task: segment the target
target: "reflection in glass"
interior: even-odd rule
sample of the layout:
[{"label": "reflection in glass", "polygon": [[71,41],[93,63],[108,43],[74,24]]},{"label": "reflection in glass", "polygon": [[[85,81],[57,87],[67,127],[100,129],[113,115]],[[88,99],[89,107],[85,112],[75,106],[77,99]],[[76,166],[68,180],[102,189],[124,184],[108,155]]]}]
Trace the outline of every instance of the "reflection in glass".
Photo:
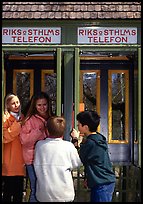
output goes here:
[{"label": "reflection in glass", "polygon": [[112,74],[112,139],[115,140],[125,140],[125,73],[116,73]]},{"label": "reflection in glass", "polygon": [[51,101],[52,109],[53,114],[56,114],[56,98],[57,94],[56,91],[57,77],[56,73],[52,73],[50,74],[48,73],[44,75],[45,77],[44,76],[45,81],[44,79],[45,87],[44,85],[45,89],[45,93],[46,91],[50,97]]},{"label": "reflection in glass", "polygon": [[83,76],[83,102],[85,105],[85,110],[96,110],[96,86],[97,80],[96,82],[97,76],[98,75],[94,72],[90,72],[92,73],[84,73]]},{"label": "reflection in glass", "polygon": [[30,96],[30,73],[22,72],[21,73],[19,72],[17,73],[16,74],[16,91],[19,98],[21,102],[22,106],[22,113],[26,107],[28,102],[29,102]]}]

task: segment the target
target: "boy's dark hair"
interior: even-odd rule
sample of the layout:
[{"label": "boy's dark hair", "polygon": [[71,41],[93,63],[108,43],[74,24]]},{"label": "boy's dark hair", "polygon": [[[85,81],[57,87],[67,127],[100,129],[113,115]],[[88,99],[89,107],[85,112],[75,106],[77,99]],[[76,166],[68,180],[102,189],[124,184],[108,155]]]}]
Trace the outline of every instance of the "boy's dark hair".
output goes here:
[{"label": "boy's dark hair", "polygon": [[53,116],[49,117],[49,118],[47,122],[47,126],[48,130],[50,136],[57,137],[62,137],[64,134],[66,125],[66,121],[65,121],[64,117],[58,116]]},{"label": "boy's dark hair", "polygon": [[81,126],[87,125],[89,129],[89,131],[94,132],[98,131],[97,130],[97,128],[100,122],[100,117],[96,111],[91,111],[93,110],[87,111],[89,110],[78,113],[76,117],[77,121],[78,121],[83,125]]}]

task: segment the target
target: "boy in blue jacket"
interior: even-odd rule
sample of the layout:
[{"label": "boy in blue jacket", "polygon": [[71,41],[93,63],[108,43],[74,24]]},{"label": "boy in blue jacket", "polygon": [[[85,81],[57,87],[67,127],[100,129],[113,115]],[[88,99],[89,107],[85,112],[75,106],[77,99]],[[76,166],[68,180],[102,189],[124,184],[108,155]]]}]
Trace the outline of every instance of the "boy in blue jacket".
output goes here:
[{"label": "boy in blue jacket", "polygon": [[83,111],[83,112],[78,113],[76,118],[78,122],[78,124],[77,124],[79,132],[75,130],[74,128],[72,132],[71,133],[72,138],[74,141],[78,140],[78,135],[80,131],[80,133],[84,134],[83,142],[80,144],[79,153],[80,158],[84,166],[85,170],[85,174],[87,181],[87,185],[91,190],[91,195],[90,202],[111,202],[115,186],[115,175],[113,171],[111,162],[109,157],[107,144],[106,139],[104,136],[97,132],[97,128],[100,122],[100,117],[97,113],[96,111]]}]

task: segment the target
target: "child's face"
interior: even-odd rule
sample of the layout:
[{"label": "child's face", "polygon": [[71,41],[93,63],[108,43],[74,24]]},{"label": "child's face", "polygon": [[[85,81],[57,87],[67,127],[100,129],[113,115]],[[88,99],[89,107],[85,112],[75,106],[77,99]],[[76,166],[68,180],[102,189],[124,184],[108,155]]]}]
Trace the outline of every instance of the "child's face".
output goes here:
[{"label": "child's face", "polygon": [[86,134],[88,130],[87,125],[83,125],[82,127],[82,125],[78,120],[77,127],[78,125],[78,130],[79,130],[81,134]]},{"label": "child's face", "polygon": [[40,114],[38,115],[45,116],[46,112],[47,114],[48,107],[47,100],[43,98],[44,99],[38,99],[36,103],[36,106],[37,112]]},{"label": "child's face", "polygon": [[13,112],[18,113],[20,110],[20,102],[17,96],[14,96],[11,100],[9,104],[8,105],[9,110]]}]

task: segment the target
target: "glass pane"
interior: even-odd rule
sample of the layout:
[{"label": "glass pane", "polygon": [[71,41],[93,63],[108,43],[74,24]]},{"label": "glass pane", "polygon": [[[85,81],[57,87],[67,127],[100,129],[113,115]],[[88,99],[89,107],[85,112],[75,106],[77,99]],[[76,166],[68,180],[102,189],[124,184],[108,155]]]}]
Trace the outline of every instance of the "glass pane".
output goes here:
[{"label": "glass pane", "polygon": [[83,102],[85,106],[85,110],[96,110],[96,88],[97,78],[97,74],[94,72],[90,73],[84,73],[83,76]]},{"label": "glass pane", "polygon": [[56,113],[56,98],[57,94],[56,91],[57,77],[56,73],[52,73],[52,74],[47,73],[47,75],[46,73],[44,79],[46,80],[44,81],[45,85],[44,88],[45,86],[45,92],[47,92],[50,97],[52,105],[52,111],[55,115]]},{"label": "glass pane", "polygon": [[112,74],[112,139],[115,140],[125,140],[125,73],[116,73]]},{"label": "glass pane", "polygon": [[19,72],[17,73],[16,74],[16,85],[17,95],[18,95],[22,105],[22,112],[24,111],[26,107],[28,102],[29,102],[30,96],[30,73],[22,72],[21,73]]}]

